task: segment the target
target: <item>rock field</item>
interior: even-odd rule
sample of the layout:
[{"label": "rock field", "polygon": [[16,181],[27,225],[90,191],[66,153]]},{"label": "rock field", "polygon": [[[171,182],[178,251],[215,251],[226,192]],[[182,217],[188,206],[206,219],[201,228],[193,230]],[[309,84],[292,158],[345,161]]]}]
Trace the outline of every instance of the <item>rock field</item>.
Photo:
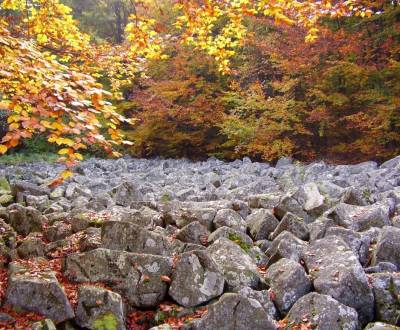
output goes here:
[{"label": "rock field", "polygon": [[176,160],[122,158],[117,160],[88,159],[77,166],[75,175],[60,186],[49,188],[49,183],[62,169],[61,165],[41,163],[0,167],[0,329],[68,330],[79,329],[110,330],[173,330],[261,330],[286,329],[353,330],[360,329],[385,330],[400,329],[400,156],[379,165],[372,161],[354,165],[330,165],[320,162],[305,165],[283,158],[274,166],[245,159],[227,163],[212,158],[203,162]]}]

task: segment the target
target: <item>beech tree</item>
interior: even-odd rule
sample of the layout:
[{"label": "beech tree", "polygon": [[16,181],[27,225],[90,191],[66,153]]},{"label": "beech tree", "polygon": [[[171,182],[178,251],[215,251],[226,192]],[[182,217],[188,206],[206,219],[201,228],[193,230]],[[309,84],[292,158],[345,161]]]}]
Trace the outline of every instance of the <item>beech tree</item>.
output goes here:
[{"label": "beech tree", "polygon": [[[49,142],[60,146],[59,154],[68,167],[74,166],[83,157],[79,151],[94,143],[111,155],[118,156],[114,146],[125,143],[119,124],[134,121],[118,114],[111,102],[121,96],[121,89],[130,84],[139,75],[144,75],[147,60],[162,60],[168,57],[163,52],[165,46],[172,39],[178,40],[208,54],[215,59],[222,74],[230,73],[230,61],[236,52],[243,44],[247,37],[246,17],[270,16],[279,24],[298,24],[304,26],[308,32],[304,42],[313,42],[318,36],[318,22],[321,17],[336,17],[353,15],[370,16],[374,11],[368,7],[374,3],[357,0],[335,1],[257,0],[205,0],[201,1],[185,0],[171,2],[169,9],[175,12],[175,20],[158,21],[154,14],[157,3],[146,0],[131,2],[132,12],[129,18],[120,16],[122,12],[116,1],[114,8],[119,15],[117,46],[106,43],[95,44],[87,34],[81,32],[71,14],[71,8],[56,0],[3,0],[0,5],[0,107],[8,111],[8,132],[1,142],[0,149],[1,154],[18,145],[22,139],[29,138],[38,133],[45,135]],[[61,175],[65,178],[71,175],[71,171],[66,171]],[[110,93],[100,82],[106,80]],[[121,28],[126,23],[123,43]],[[165,24],[172,24],[172,28],[165,29]]]}]

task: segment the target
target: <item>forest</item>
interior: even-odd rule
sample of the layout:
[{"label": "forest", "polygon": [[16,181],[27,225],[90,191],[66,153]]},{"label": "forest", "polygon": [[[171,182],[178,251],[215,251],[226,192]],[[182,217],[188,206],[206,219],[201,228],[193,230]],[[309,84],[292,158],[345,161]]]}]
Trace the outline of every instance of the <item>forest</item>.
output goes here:
[{"label": "forest", "polygon": [[285,155],[303,161],[322,159],[332,162],[355,162],[370,159],[382,161],[398,154],[400,150],[400,118],[399,97],[400,79],[399,48],[400,10],[396,1],[302,1],[207,1],[203,4],[191,1],[114,1],[3,0],[0,7],[1,27],[0,97],[2,137],[1,153],[29,150],[57,153],[69,167],[90,154],[102,156],[128,154],[139,157],[165,157],[203,159],[212,156],[227,160],[247,156],[256,161],[275,161]]}]

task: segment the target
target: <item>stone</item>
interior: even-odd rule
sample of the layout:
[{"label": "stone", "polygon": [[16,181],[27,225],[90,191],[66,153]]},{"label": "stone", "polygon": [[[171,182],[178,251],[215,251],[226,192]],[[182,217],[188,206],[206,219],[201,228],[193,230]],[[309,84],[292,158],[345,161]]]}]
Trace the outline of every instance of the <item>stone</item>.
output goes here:
[{"label": "stone", "polygon": [[286,318],[288,326],[291,327],[299,326],[303,324],[308,324],[308,328],[318,330],[323,330],[327,329],[332,330],[341,330],[345,329],[350,330],[358,330],[360,327],[356,310],[352,308],[342,304],[330,296],[313,292],[306,295],[301,298],[293,305]]},{"label": "stone", "polygon": [[282,258],[267,269],[265,276],[266,281],[269,286],[271,291],[275,297],[274,302],[282,316],[286,315],[295,302],[300,298],[311,291],[311,282],[302,266],[294,261],[286,258]]},{"label": "stone", "polygon": [[84,252],[96,249],[101,247],[102,243],[101,242],[101,230],[100,228],[96,228],[90,227],[91,228],[87,228],[84,232],[84,235],[80,238],[79,243],[79,251]]},{"label": "stone", "polygon": [[53,225],[46,228],[44,232],[44,236],[47,240],[51,242],[63,239],[71,235],[72,235],[72,230],[70,225],[61,221],[56,221]]},{"label": "stone", "polygon": [[128,300],[131,305],[138,307],[152,307],[156,306],[164,299],[168,289],[167,283],[162,280],[162,276],[170,277],[172,273],[172,261],[170,258],[147,254],[137,254],[100,248],[88,252],[77,254],[71,254],[66,257],[63,264],[63,274],[71,281],[79,283],[92,282],[100,282],[105,283]]},{"label": "stone", "polygon": [[376,227],[380,228],[386,225],[390,225],[391,223],[389,217],[389,207],[385,205],[374,204],[367,206],[359,206],[340,203],[334,208],[328,212],[327,216],[335,220],[338,225],[356,231],[362,231],[367,230],[372,227]]},{"label": "stone", "polygon": [[361,265],[351,249],[341,238],[334,236],[329,236],[311,243],[303,252],[303,259],[311,277],[316,292],[329,295],[345,305],[356,309],[360,322],[364,325],[373,320],[374,298],[366,276]]},{"label": "stone", "polygon": [[56,326],[51,319],[46,319],[41,321],[33,323],[32,326],[32,330],[57,330]]},{"label": "stone", "polygon": [[18,194],[22,193],[26,195],[40,196],[45,195],[49,195],[50,191],[47,187],[39,186],[30,182],[26,181],[18,180],[16,180],[12,182],[11,186],[12,194],[13,196],[17,196]]},{"label": "stone", "polygon": [[373,291],[375,299],[375,310],[376,320],[385,322],[391,324],[396,325],[400,325],[400,273],[378,273],[369,275],[369,282],[372,286]]},{"label": "stone", "polygon": [[20,258],[24,259],[28,259],[34,257],[44,257],[45,253],[45,244],[42,239],[40,234],[39,236],[38,233],[31,233],[24,239],[17,249],[18,254]]},{"label": "stone", "polygon": [[352,230],[339,227],[331,227],[326,230],[325,236],[336,236],[342,238],[345,243],[351,248],[353,252],[358,258],[361,264],[365,266],[368,261],[368,255],[369,251],[370,241],[369,237],[361,235],[362,234],[352,231]]},{"label": "stone", "polygon": [[233,288],[242,285],[251,287],[256,289],[263,285],[263,281],[259,272],[258,271],[257,266],[249,255],[238,245],[228,239],[221,237],[211,245],[207,249],[211,257],[222,271],[229,288]]},{"label": "stone", "polygon": [[400,330],[400,327],[399,327],[381,322],[373,322],[375,323],[370,323],[366,326],[364,330]]},{"label": "stone", "polygon": [[49,318],[56,323],[59,323],[74,317],[74,313],[65,293],[53,272],[47,272],[43,271],[39,272],[29,273],[29,270],[17,263],[12,263],[9,269],[9,276],[8,285],[6,293],[6,303],[14,307],[12,308],[19,308],[28,311],[34,312]]},{"label": "stone", "polygon": [[299,217],[305,219],[303,220],[307,223],[311,222],[310,216],[305,212],[302,206],[294,197],[296,191],[290,191],[287,193],[281,198],[278,205],[274,207],[274,212],[275,216],[279,219],[283,218],[287,212],[290,212]]},{"label": "stone", "polygon": [[374,266],[368,267],[364,269],[365,273],[381,273],[388,272],[393,273],[397,272],[397,266],[389,262],[379,262],[378,264]]},{"label": "stone", "polygon": [[129,222],[117,221],[106,221],[102,228],[102,247],[114,250],[119,250],[138,253],[147,253],[157,255],[170,256],[182,247],[182,242],[164,236],[144,229],[137,225]]},{"label": "stone", "polygon": [[[17,234],[12,227],[3,220],[0,217],[0,256],[6,256],[8,252],[12,249],[16,248],[17,244]],[[0,266],[2,266],[1,262],[0,261]]]},{"label": "stone", "polygon": [[276,320],[278,317],[278,312],[273,301],[271,300],[269,291],[268,290],[264,290],[258,291],[246,286],[239,286],[231,290],[234,293],[236,293],[249,299],[253,299],[259,302],[266,312],[272,319]]},{"label": "stone", "polygon": [[124,306],[121,296],[119,294],[103,288],[90,285],[79,286],[78,293],[78,298],[76,310],[76,315],[75,322],[81,327],[92,329],[107,329],[124,330],[126,329],[125,325]]},{"label": "stone", "polygon": [[274,231],[271,236],[271,240],[274,240],[278,235],[284,231],[290,232],[295,236],[305,241],[309,239],[309,230],[303,219],[290,212],[287,212],[278,225]]},{"label": "stone", "polygon": [[119,205],[126,207],[131,205],[134,201],[143,201],[143,197],[142,193],[138,190],[138,188],[135,183],[129,182],[125,182],[112,189],[114,197],[114,199],[116,204]]},{"label": "stone", "polygon": [[210,234],[208,238],[208,243],[212,243],[219,239],[219,238],[224,237],[233,241],[241,242],[238,244],[245,246],[246,244],[249,248],[253,243],[252,239],[246,234],[240,231],[224,226],[219,228]]},{"label": "stone", "polygon": [[234,229],[238,231],[246,232],[246,227],[247,227],[246,223],[240,215],[235,211],[231,209],[222,209],[217,212],[213,221],[213,223],[216,229],[217,229],[224,226]]},{"label": "stone", "polygon": [[264,194],[252,195],[248,197],[248,204],[250,208],[251,208],[258,209],[256,208],[272,209],[276,206],[277,206],[280,200],[280,196],[278,194],[272,193],[270,194]]},{"label": "stone", "polygon": [[317,218],[314,222],[309,225],[310,235],[310,239],[309,237],[310,242],[320,239],[324,237],[328,228],[337,226],[336,222],[332,219],[328,218],[324,216],[320,216],[322,217]]},{"label": "stone", "polygon": [[169,295],[180,305],[187,307],[193,307],[204,303],[221,295],[223,291],[225,281],[223,275],[216,264],[206,251],[192,251],[181,254],[172,274],[172,281],[169,290]]},{"label": "stone", "polygon": [[268,265],[269,266],[278,261],[282,258],[287,258],[299,262],[303,251],[306,247],[307,243],[298,238],[288,231],[284,231],[275,238],[270,247],[265,253],[268,258],[269,258]]},{"label": "stone", "polygon": [[299,188],[294,195],[294,197],[302,206],[304,211],[311,215],[315,216],[319,215],[328,208],[328,206],[325,201],[325,197],[320,193],[317,184],[313,182],[309,182]]},{"label": "stone", "polygon": [[7,209],[9,213],[9,223],[14,229],[18,234],[25,236],[32,232],[41,232],[43,226],[48,220],[37,210],[31,207],[25,207],[21,205],[17,204],[11,204]]},{"label": "stone", "polygon": [[208,306],[208,312],[203,315],[201,319],[193,321],[182,327],[182,330],[243,330],[247,329],[258,330],[276,330],[277,327],[261,305],[257,300],[247,298],[239,294],[231,293],[226,293],[215,303]]},{"label": "stone", "polygon": [[183,242],[196,244],[201,245],[207,242],[208,241],[208,237],[210,233],[207,228],[203,226],[200,222],[196,221],[194,221],[184,227],[180,230],[179,230],[175,236],[177,239]]},{"label": "stone", "polygon": [[279,224],[279,221],[275,217],[271,211],[266,209],[258,209],[253,212],[248,216],[246,220],[247,224],[247,228],[253,240],[257,240],[268,239],[269,235],[274,231]]},{"label": "stone", "polygon": [[390,262],[396,266],[399,271],[400,269],[400,228],[385,226],[382,230],[378,239],[378,242],[375,248],[371,264],[373,266],[381,262]]}]

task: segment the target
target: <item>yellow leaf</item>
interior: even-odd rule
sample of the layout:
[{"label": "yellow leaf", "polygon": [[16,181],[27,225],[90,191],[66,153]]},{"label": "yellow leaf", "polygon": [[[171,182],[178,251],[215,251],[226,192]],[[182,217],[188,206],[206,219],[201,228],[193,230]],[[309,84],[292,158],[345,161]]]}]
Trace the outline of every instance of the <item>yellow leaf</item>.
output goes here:
[{"label": "yellow leaf", "polygon": [[64,148],[60,150],[59,149],[58,154],[63,155],[68,154],[70,153],[70,149],[68,148]]},{"label": "yellow leaf", "polygon": [[4,145],[0,145],[0,154],[5,154],[7,152],[8,148]]},{"label": "yellow leaf", "polygon": [[48,40],[47,36],[44,34],[38,34],[37,36],[37,40],[39,44],[45,44]]},{"label": "yellow leaf", "polygon": [[76,159],[81,160],[83,160],[83,156],[79,153],[75,153],[74,155]]},{"label": "yellow leaf", "polygon": [[67,170],[63,171],[60,175],[63,179],[67,179],[73,176],[73,172],[69,171],[70,170]]}]

